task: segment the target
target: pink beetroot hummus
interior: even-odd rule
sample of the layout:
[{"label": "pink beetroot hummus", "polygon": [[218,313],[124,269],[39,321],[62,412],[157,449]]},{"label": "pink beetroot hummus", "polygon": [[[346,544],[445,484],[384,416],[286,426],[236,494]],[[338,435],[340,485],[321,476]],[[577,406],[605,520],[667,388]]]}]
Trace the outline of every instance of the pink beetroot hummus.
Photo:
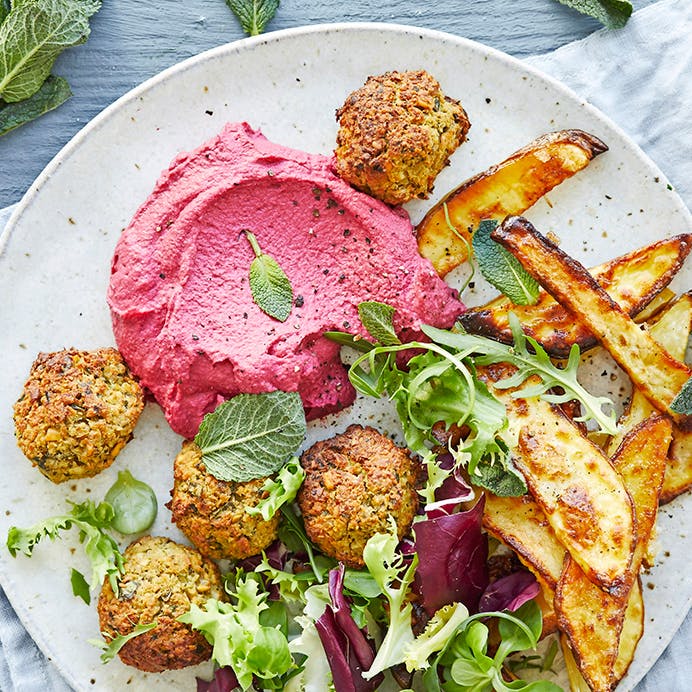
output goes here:
[{"label": "pink beetroot hummus", "polygon": [[[463,309],[455,294],[435,273],[430,263],[419,256],[412,227],[406,215],[353,189],[332,172],[332,158],[304,153],[271,142],[245,124],[228,124],[219,135],[192,152],[178,156],[123,233],[114,252],[108,297],[116,341],[127,363],[160,404],[173,430],[188,438],[195,436],[203,416],[227,398],[242,392],[299,391],[309,419],[315,418],[351,405],[355,395],[339,357],[339,346],[321,336],[327,330],[362,332],[356,306],[363,300],[383,301],[396,307],[395,327],[404,334],[415,333],[422,322],[448,328]],[[249,267],[254,255],[243,229],[255,234],[262,251],[276,258],[293,286],[295,304],[285,323],[265,315],[253,301],[248,284]]]}]

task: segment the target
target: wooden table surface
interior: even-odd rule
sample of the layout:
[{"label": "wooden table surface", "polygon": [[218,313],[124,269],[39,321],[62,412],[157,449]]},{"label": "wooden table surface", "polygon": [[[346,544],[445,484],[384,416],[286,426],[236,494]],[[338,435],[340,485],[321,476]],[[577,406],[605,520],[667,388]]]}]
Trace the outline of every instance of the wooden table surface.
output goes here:
[{"label": "wooden table surface", "polygon": [[[74,94],[70,100],[54,111],[0,138],[0,208],[19,201],[41,170],[89,120],[127,91],[171,65],[205,50],[244,37],[240,25],[223,0],[147,0],[105,0],[102,8],[91,20],[92,31],[87,43],[65,51],[56,62],[54,73],[67,78]],[[267,31],[321,23],[371,21],[408,24],[445,31],[472,39],[519,57],[548,52],[571,41],[584,37],[601,27],[598,22],[552,0],[457,0],[433,2],[414,0],[393,0],[337,2],[308,2],[304,0],[283,0]],[[633,0],[635,10],[650,4],[654,0]]]}]

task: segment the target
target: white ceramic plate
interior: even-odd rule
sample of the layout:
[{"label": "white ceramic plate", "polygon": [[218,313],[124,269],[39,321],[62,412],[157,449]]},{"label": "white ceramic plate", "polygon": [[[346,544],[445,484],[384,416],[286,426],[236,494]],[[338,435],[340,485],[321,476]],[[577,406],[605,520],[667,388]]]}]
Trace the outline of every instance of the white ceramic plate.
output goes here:
[{"label": "white ceramic plate", "polygon": [[[148,404],[133,439],[112,467],[95,479],[55,486],[41,476],[20,453],[14,443],[11,409],[37,353],[66,347],[93,348],[114,343],[105,298],[111,254],[119,234],[175,153],[193,148],[217,132],[225,121],[245,120],[277,142],[314,152],[330,153],[336,134],[334,111],[367,76],[393,69],[425,68],[439,79],[446,93],[462,100],[472,122],[470,137],[436,181],[437,196],[546,131],[571,127],[589,130],[606,141],[611,149],[527,214],[543,232],[555,231],[568,251],[588,266],[665,235],[692,230],[691,217],[658,170],[611,122],[559,84],[503,54],[462,38],[401,25],[327,25],[284,31],[223,46],[178,65],[132,91],[96,118],[55,158],[22,201],[0,242],[0,292],[3,314],[0,347],[4,362],[0,398],[0,457],[2,461],[0,535],[5,536],[9,525],[27,526],[66,509],[66,500],[100,499],[123,467],[154,485],[162,505],[153,532],[181,539],[164,505],[172,485],[172,462],[181,440],[169,430],[156,405]],[[119,662],[101,666],[99,652],[85,641],[98,635],[96,611],[70,595],[69,566],[89,570],[72,537],[55,544],[41,543],[33,557],[12,559],[4,548],[0,553],[0,580],[31,635],[77,690],[171,689],[194,690],[194,675],[211,671],[209,666],[162,675],[145,675]],[[659,565],[645,577],[646,633],[629,674],[619,689],[630,689],[657,659],[689,609],[692,584],[687,578],[690,541],[682,536],[692,506],[686,497],[666,506],[661,515]],[[358,415],[371,415],[357,407],[310,430],[311,437],[324,436]],[[685,291],[692,283],[689,268],[675,281],[674,288]],[[415,223],[433,200],[408,206]],[[481,302],[488,293],[480,285],[468,302]],[[623,392],[610,382],[616,397]],[[377,421],[386,426],[386,411]]]}]

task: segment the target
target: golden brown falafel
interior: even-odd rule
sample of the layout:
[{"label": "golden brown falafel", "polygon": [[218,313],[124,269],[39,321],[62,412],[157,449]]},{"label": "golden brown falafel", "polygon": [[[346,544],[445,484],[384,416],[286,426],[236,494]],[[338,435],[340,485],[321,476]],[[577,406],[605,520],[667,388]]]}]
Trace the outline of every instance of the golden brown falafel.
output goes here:
[{"label": "golden brown falafel", "polygon": [[21,396],[14,406],[15,432],[19,448],[45,476],[56,484],[72,479],[94,476],[109,466],[131,437],[144,405],[144,398],[141,386],[131,375],[119,352],[113,348],[102,348],[91,351],[71,349],[50,353],[40,353],[33,364]]},{"label": "golden brown falafel", "polygon": [[434,180],[444,166],[449,163],[449,157],[465,139],[470,126],[466,113],[458,101],[444,95],[437,80],[424,70],[401,72],[393,71],[377,76],[370,76],[362,87],[351,93],[336,113],[340,126],[337,134],[336,171],[345,180],[355,187],[391,205],[399,205],[417,197],[426,198],[432,189]]},{"label": "golden brown falafel", "polygon": [[107,577],[104,583],[97,606],[101,631],[107,639],[130,633],[136,625],[157,622],[156,627],[131,639],[119,650],[119,656],[125,664],[150,672],[178,669],[205,661],[210,657],[212,649],[201,633],[193,631],[189,625],[178,622],[177,618],[188,611],[192,603],[201,607],[209,599],[226,600],[218,565],[191,548],[181,545],[165,537],[144,536],[130,544],[124,553],[125,560],[124,575],[118,580],[119,594],[116,598]]},{"label": "golden brown falafel", "polygon": [[307,476],[298,495],[298,503],[302,513],[307,535],[323,553],[356,568],[363,566],[363,550],[369,538],[376,533],[390,531],[389,516],[395,519],[400,539],[408,530],[418,507],[417,486],[421,466],[404,450],[373,428],[351,425],[345,432],[327,440],[318,442],[303,453],[301,463]]},{"label": "golden brown falafel", "polygon": [[258,554],[277,538],[279,519],[277,514],[267,522],[259,515],[251,515],[246,511],[246,507],[255,507],[265,494],[262,490],[265,478],[242,482],[230,482],[217,479],[206,470],[199,447],[194,442],[185,441],[174,463],[174,486],[171,492],[172,500],[166,505],[172,511],[172,520],[203,555],[216,559],[240,559]]}]

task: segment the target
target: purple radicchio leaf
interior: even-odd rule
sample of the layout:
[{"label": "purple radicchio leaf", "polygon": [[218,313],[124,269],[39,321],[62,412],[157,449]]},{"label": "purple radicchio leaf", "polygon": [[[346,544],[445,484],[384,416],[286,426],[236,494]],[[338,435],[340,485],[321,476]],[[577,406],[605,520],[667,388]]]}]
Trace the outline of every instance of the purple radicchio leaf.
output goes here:
[{"label": "purple radicchio leaf", "polygon": [[336,692],[374,692],[384,679],[382,674],[368,681],[361,674],[370,668],[374,659],[374,651],[362,630],[358,628],[352,617],[350,607],[343,593],[344,567],[342,563],[329,573],[329,591],[332,604],[327,606],[324,612],[315,624],[329,663]]},{"label": "purple radicchio leaf", "polygon": [[419,560],[416,572],[416,584],[422,599],[424,610],[431,616],[442,606],[455,602],[462,602],[472,613],[476,612],[479,599],[489,583],[487,562],[488,552],[487,536],[483,533],[481,527],[484,505],[483,495],[469,511],[433,517],[414,523],[415,545]]},{"label": "purple radicchio leaf", "polygon": [[[466,481],[459,470],[455,469],[452,475],[445,479],[443,483],[435,492],[435,502],[427,505],[425,509],[428,519],[453,513],[454,509],[461,503],[473,500],[475,494],[473,489]],[[444,470],[450,470],[454,465],[454,460],[451,454],[446,453],[438,456],[436,461]]]},{"label": "purple radicchio leaf", "polygon": [[482,612],[501,611],[505,610],[514,611],[526,602],[534,598],[538,595],[540,588],[535,576],[527,570],[519,570],[494,581],[489,585],[479,600],[478,611]]},{"label": "purple radicchio leaf", "polygon": [[226,667],[217,668],[214,674],[214,679],[211,681],[206,681],[196,677],[197,685],[197,692],[233,692],[241,687],[231,667],[225,666]]}]

